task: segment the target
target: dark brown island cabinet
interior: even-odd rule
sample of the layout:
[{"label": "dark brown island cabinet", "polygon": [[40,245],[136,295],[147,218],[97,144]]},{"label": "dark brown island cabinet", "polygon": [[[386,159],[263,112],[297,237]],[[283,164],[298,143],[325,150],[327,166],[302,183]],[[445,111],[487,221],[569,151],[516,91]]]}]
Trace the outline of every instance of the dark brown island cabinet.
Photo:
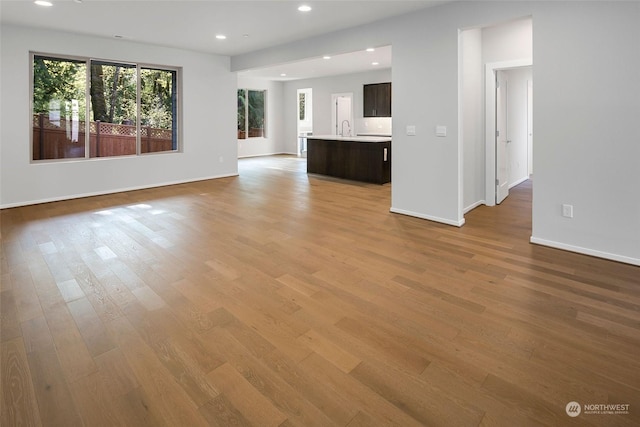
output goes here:
[{"label": "dark brown island cabinet", "polygon": [[391,106],[391,82],[386,83],[369,84],[363,85],[363,117],[392,117]]},{"label": "dark brown island cabinet", "polygon": [[391,137],[351,137],[329,136],[314,136],[307,139],[307,173],[326,175],[351,180],[380,184],[391,182]]}]

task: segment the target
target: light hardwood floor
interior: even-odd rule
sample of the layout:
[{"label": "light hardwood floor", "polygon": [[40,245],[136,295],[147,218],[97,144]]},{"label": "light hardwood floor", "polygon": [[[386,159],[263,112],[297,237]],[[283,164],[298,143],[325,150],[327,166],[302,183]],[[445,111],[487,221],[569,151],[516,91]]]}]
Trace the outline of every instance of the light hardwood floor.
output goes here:
[{"label": "light hardwood floor", "polygon": [[[500,208],[480,207],[466,215],[467,223],[462,229],[389,213],[391,188],[306,175],[304,160],[285,156],[242,160],[238,177],[5,210],[1,211],[1,334],[2,426],[33,425],[70,426],[197,426],[201,425],[306,426],[527,426],[531,425],[636,426],[640,424],[640,268],[529,244],[531,183],[518,186]],[[568,416],[564,408],[571,400],[584,404],[628,403],[630,414]]]}]

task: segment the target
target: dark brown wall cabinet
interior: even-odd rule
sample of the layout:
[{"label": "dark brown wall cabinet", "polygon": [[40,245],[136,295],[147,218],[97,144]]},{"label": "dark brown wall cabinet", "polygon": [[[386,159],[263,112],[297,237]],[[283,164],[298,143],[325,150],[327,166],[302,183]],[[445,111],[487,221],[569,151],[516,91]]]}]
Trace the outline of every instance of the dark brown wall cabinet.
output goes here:
[{"label": "dark brown wall cabinet", "polygon": [[391,82],[386,82],[388,83],[368,84],[363,86],[363,97],[364,101],[363,106],[363,117],[391,117]]}]

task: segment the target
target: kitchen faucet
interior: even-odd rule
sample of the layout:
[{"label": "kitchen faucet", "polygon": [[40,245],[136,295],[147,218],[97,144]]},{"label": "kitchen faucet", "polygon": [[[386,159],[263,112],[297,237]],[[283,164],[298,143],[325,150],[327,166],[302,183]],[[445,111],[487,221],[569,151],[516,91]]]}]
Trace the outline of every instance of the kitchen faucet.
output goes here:
[{"label": "kitchen faucet", "polygon": [[341,136],[345,136],[344,131],[344,125],[346,121],[348,129],[349,134],[346,136],[350,136],[351,131],[350,130],[350,125],[349,121],[345,119],[345,120],[342,121],[341,128]]}]

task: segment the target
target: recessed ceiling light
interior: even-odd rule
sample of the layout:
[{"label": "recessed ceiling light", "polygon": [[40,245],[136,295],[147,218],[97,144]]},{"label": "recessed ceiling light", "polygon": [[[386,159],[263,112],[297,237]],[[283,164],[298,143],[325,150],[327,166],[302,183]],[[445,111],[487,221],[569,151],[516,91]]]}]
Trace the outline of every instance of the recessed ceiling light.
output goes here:
[{"label": "recessed ceiling light", "polygon": [[243,38],[249,38],[250,37],[249,34],[243,34]]},{"label": "recessed ceiling light", "polygon": [[323,56],[323,59],[327,60],[332,58],[330,57],[332,56],[325,55],[327,56]]},{"label": "recessed ceiling light", "polygon": [[223,40],[227,38],[226,36],[222,34],[219,34],[215,36],[217,38],[215,39],[222,40]]},{"label": "recessed ceiling light", "polygon": [[312,8],[310,6],[306,5],[302,5],[298,7],[298,11],[303,12],[308,12],[312,10]]},{"label": "recessed ceiling light", "polygon": [[376,50],[373,48],[367,48],[366,51],[369,52],[373,52]]},{"label": "recessed ceiling light", "polygon": [[280,76],[283,77],[287,76],[287,74],[285,73],[281,73]]},{"label": "recessed ceiling light", "polygon": [[53,6],[53,3],[49,2],[50,1],[41,0],[38,0],[34,1],[34,3],[39,6],[49,7]]},{"label": "recessed ceiling light", "polygon": [[372,62],[372,65],[375,66],[379,65],[379,62]]}]

